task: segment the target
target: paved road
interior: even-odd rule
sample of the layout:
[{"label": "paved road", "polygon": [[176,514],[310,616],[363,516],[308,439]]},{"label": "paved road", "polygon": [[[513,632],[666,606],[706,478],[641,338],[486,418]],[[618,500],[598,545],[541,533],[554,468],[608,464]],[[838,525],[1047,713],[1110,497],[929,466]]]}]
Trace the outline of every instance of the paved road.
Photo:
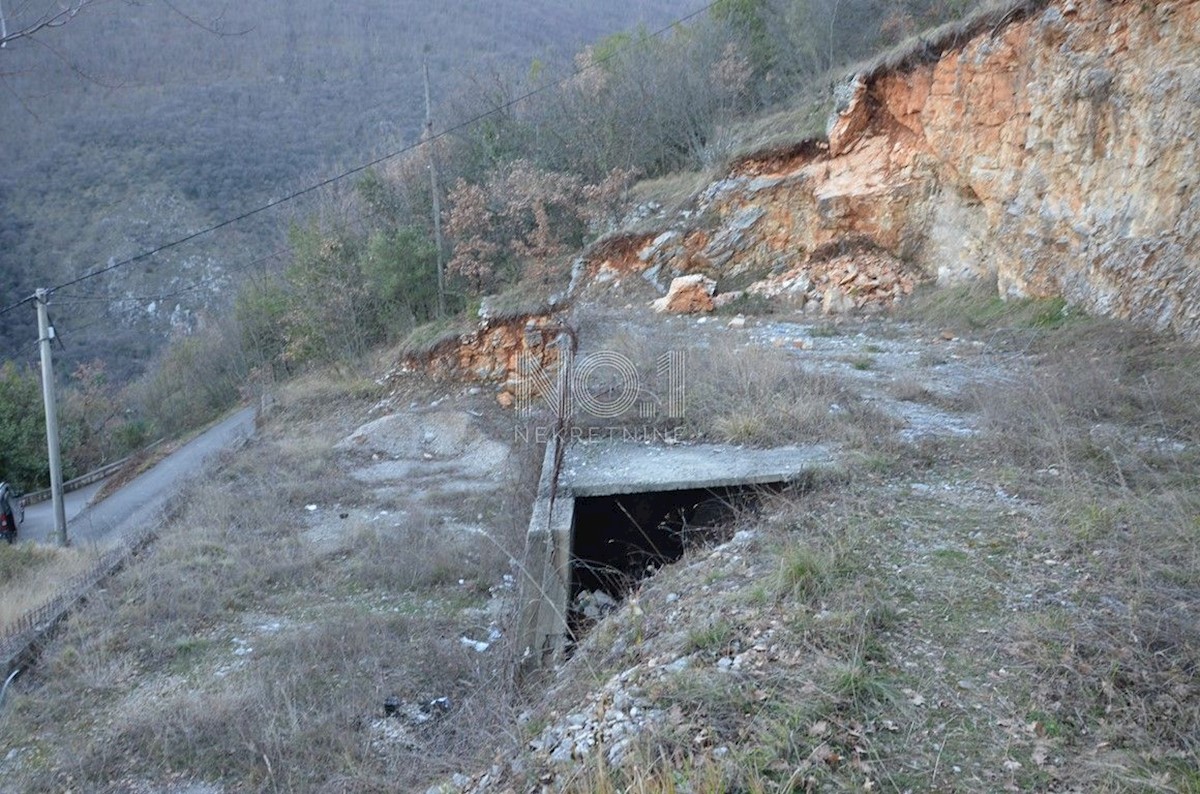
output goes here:
[{"label": "paved road", "polygon": [[[254,430],[254,409],[246,408],[232,415],[190,441],[100,503],[87,508],[87,501],[100,489],[98,484],[67,494],[65,500],[69,539],[73,545],[100,543],[145,526],[147,522],[155,520],[167,501],[187,478],[202,471],[206,462],[239,439],[249,436]],[[51,501],[27,507],[24,521],[19,530],[19,541],[53,542],[54,521]]]},{"label": "paved road", "polygon": [[[21,537],[25,539],[37,538],[44,540],[53,533],[54,521],[53,504],[51,499],[25,507],[24,521],[19,528]],[[104,484],[103,480],[86,487],[69,492],[64,495],[66,517],[69,525],[72,519],[84,510],[93,497]]]}]

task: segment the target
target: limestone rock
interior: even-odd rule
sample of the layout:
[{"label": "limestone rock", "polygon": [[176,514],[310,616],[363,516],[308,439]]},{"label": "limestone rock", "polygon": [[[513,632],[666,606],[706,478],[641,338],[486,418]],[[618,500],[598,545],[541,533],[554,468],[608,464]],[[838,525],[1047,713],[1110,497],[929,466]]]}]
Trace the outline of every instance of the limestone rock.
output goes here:
[{"label": "limestone rock", "polygon": [[841,289],[834,287],[825,291],[822,303],[822,313],[829,315],[845,314],[853,309],[853,302]]},{"label": "limestone rock", "polygon": [[716,291],[716,281],[700,274],[676,277],[672,282],[666,296],[654,301],[652,305],[656,312],[679,313],[711,312],[714,308],[713,297]]},{"label": "limestone rock", "polygon": [[425,355],[408,357],[396,374],[422,370],[436,380],[453,380],[501,384],[497,399],[503,407],[512,407],[523,387],[529,397],[535,396],[537,379],[531,379],[531,372],[551,372],[557,367],[560,352],[557,342],[560,333],[558,323],[553,315],[533,315],[501,320],[483,320],[475,331],[445,341]]},{"label": "limestone rock", "polygon": [[884,252],[873,250],[861,250],[822,260],[806,261],[779,274],[752,284],[747,291],[767,298],[780,300],[798,309],[816,305],[826,314],[839,314],[858,309],[889,306],[915,288],[917,277],[906,264]]},{"label": "limestone rock", "polygon": [[[972,38],[897,71],[860,76],[840,87],[827,147],[816,142],[789,152],[747,159],[699,195],[693,218],[706,218],[702,247],[676,246],[700,233],[686,230],[650,257],[665,273],[704,269],[717,277],[771,273],[779,262],[804,263],[821,248],[858,238],[942,283],[973,279],[996,281],[1000,296],[1061,297],[1085,309],[1200,338],[1200,267],[1196,263],[1196,240],[1200,239],[1200,66],[1200,0],[1153,5],[1095,0],[1053,0],[1043,9],[979,31]],[[881,284],[833,284],[860,308],[882,305],[906,293],[907,285],[885,297]],[[828,287],[812,276],[812,284],[779,298],[820,310]]]},{"label": "limestone rock", "polygon": [[735,290],[737,291],[724,292],[713,297],[714,308],[719,309],[723,308],[743,297],[746,293],[742,290]]}]

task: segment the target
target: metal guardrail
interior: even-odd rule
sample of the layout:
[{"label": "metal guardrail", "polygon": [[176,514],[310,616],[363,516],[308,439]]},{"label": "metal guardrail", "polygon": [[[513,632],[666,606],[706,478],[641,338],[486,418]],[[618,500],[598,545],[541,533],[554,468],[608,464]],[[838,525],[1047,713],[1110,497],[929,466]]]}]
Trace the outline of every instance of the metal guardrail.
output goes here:
[{"label": "metal guardrail", "polygon": [[[91,568],[63,583],[55,596],[6,625],[0,625],[0,681],[13,671],[26,666],[35,659],[43,643],[60,623],[80,601],[103,580],[117,572],[131,557],[155,540],[162,516],[168,516],[178,507],[174,497],[168,497],[161,509],[161,516],[149,521],[143,529],[125,534],[119,545],[104,553]],[[163,443],[161,438],[138,453],[71,481],[74,483],[112,467],[117,467]],[[97,475],[92,482],[102,478]]]},{"label": "metal guardrail", "polygon": [[104,553],[91,568],[66,581],[59,589],[57,594],[41,605],[27,612],[7,625],[0,626],[0,678],[8,675],[11,671],[28,663],[37,652],[40,643],[95,586],[121,568],[132,555],[151,541],[155,533],[153,529],[145,529],[126,538],[120,545]]},{"label": "metal guardrail", "polygon": [[[163,443],[164,439],[160,439],[141,450],[112,463],[108,464],[88,473],[72,479],[63,483],[63,492],[70,492],[104,479],[117,471],[135,458],[152,450]],[[50,499],[52,495],[51,489],[47,488],[25,494],[20,497],[21,504],[27,507]]]},{"label": "metal guardrail", "polygon": [[[125,536],[117,546],[107,551],[87,570],[63,582],[55,595],[39,606],[26,612],[11,622],[0,625],[0,678],[25,665],[36,656],[41,642],[92,589],[123,566],[132,555],[153,540],[156,530],[152,527]],[[164,440],[160,439],[138,452],[64,483],[64,491],[74,490],[96,482],[114,473],[134,459],[159,446]],[[22,496],[22,503],[26,505],[43,501],[52,495],[49,488]]]}]

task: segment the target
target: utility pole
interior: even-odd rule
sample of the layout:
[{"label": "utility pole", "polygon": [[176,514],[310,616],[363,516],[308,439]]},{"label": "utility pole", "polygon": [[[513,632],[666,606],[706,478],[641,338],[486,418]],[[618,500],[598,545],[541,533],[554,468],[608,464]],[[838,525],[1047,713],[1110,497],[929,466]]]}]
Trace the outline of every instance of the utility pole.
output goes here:
[{"label": "utility pole", "polygon": [[58,423],[51,346],[55,337],[54,330],[49,321],[47,306],[48,295],[45,289],[38,289],[36,295],[44,404],[45,410],[50,473],[56,535],[59,545],[65,547],[69,545],[64,506]]},{"label": "utility pole", "polygon": [[835,25],[841,0],[835,0],[831,15],[829,29],[828,52],[828,58],[827,69],[833,70]]},{"label": "utility pole", "polygon": [[437,316],[440,320],[446,314],[444,277],[443,244],[440,211],[440,195],[435,142],[433,138],[433,128],[428,60],[426,56],[423,61],[424,88],[426,111],[425,125],[422,138],[428,149],[432,197],[432,206],[437,262]]}]

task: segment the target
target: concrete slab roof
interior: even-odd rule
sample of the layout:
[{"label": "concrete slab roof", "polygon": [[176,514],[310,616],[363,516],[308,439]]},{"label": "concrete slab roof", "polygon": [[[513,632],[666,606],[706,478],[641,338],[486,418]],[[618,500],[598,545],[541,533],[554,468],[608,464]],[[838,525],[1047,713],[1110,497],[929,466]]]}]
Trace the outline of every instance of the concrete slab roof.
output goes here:
[{"label": "concrete slab roof", "polygon": [[831,448],[817,445],[761,449],[715,444],[676,445],[666,446],[604,440],[573,443],[567,446],[559,479],[559,488],[576,497],[597,496],[788,482],[837,467],[837,461]]}]

